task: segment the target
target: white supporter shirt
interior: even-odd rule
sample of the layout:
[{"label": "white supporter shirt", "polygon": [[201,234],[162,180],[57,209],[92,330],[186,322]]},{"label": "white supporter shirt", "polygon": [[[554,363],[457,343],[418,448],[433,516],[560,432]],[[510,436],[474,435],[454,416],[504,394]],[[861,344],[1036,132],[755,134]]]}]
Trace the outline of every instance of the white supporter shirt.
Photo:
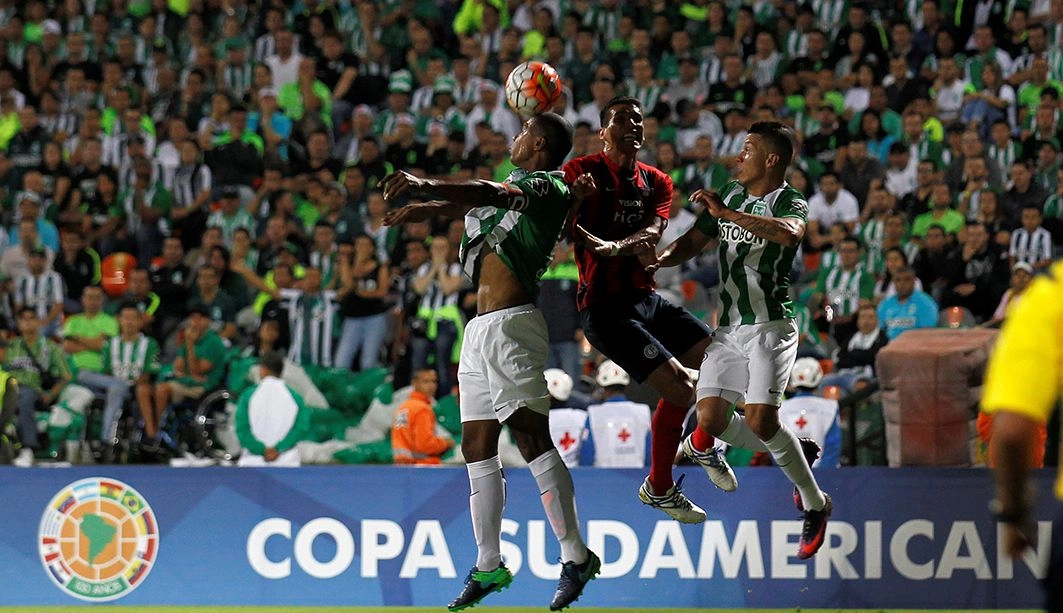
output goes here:
[{"label": "white supporter shirt", "polygon": [[917,163],[915,159],[910,157],[909,165],[903,169],[887,168],[886,173],[885,184],[886,190],[899,199],[916,190],[917,186],[916,175],[917,167]]},{"label": "white supporter shirt", "polygon": [[296,51],[293,51],[290,57],[286,60],[275,54],[267,58],[265,62],[267,66],[271,69],[273,78],[273,86],[279,91],[281,87],[289,83],[298,81],[298,68],[303,56]]},{"label": "white supporter shirt", "polygon": [[965,91],[968,85],[967,81],[961,79],[957,79],[951,84],[943,84],[941,88],[937,91],[935,98],[938,116],[942,122],[947,123],[958,119],[964,100]]},{"label": "white supporter shirt", "polygon": [[644,467],[646,463],[646,444],[650,431],[651,419],[649,405],[623,400],[588,406],[588,413],[591,434],[595,447],[594,467],[614,467],[631,468]]},{"label": "white supporter shirt", "polygon": [[849,223],[858,222],[860,217],[859,205],[854,195],[842,187],[837,195],[833,203],[828,203],[822,193],[817,193],[808,200],[809,208],[809,221],[817,221],[820,225],[822,231],[839,222]]},{"label": "white supporter shirt", "polygon": [[[274,447],[287,436],[296,421],[299,408],[283,380],[271,375],[262,379],[250,398],[248,404],[248,418],[251,434],[268,448]],[[278,456],[274,462],[266,463],[263,457],[251,454],[245,450],[237,463],[241,466],[299,466],[300,462],[297,448],[293,447]]]},{"label": "white supporter shirt", "polygon": [[549,423],[551,438],[566,466],[570,468],[578,466],[582,445],[587,436],[587,426],[588,416],[587,411],[571,408],[562,408],[558,409],[551,409],[549,413]]},{"label": "white supporter shirt", "polygon": [[812,438],[824,449],[812,466],[817,467],[823,466],[836,467],[840,464],[840,450],[841,442],[838,401],[807,394],[801,394],[783,401],[779,409],[779,420],[793,432],[795,436]]}]

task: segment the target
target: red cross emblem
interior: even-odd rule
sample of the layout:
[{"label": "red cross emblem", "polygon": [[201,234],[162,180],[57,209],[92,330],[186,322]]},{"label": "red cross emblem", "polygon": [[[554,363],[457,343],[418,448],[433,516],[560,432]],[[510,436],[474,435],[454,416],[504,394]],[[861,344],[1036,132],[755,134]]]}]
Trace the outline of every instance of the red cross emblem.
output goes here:
[{"label": "red cross emblem", "polygon": [[570,436],[569,432],[567,430],[564,435],[560,440],[559,443],[563,450],[567,451],[571,446],[575,444],[576,440]]},{"label": "red cross emblem", "polygon": [[618,437],[623,442],[621,443],[626,443],[628,439],[632,436],[625,427],[618,433]]},{"label": "red cross emblem", "polygon": [[795,423],[798,427],[799,429],[803,430],[808,423],[805,419],[803,415],[798,418]]}]

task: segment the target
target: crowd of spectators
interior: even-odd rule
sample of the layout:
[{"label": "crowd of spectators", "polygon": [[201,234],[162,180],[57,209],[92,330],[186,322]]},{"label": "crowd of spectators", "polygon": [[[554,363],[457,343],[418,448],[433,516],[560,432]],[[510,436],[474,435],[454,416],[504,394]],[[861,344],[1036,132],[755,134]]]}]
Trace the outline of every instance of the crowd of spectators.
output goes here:
[{"label": "crowd of spectators", "polygon": [[[556,109],[575,126],[574,157],[599,151],[599,109],[615,95],[633,95],[645,108],[644,160],[666,171],[677,185],[669,239],[694,220],[686,197],[698,188],[718,188],[732,177],[748,124],[774,118],[793,125],[800,150],[787,179],[808,197],[811,213],[794,291],[804,353],[833,361],[841,385],[870,372],[875,350],[908,328],[938,325],[940,311],[978,323],[999,324],[1009,302],[1063,247],[1063,101],[1063,0],[901,0],[870,3],[848,0],[695,0],[683,3],[646,0],[0,0],[0,200],[3,204],[0,326],[19,334],[26,316],[68,353],[99,351],[116,326],[64,331],[64,320],[96,304],[98,284],[107,289],[105,312],[135,305],[164,362],[209,337],[256,354],[264,338],[295,363],[358,370],[387,366],[400,387],[425,365],[437,370],[439,395],[451,394],[464,325],[475,309],[474,290],[457,263],[462,221],[382,225],[387,206],[376,184],[395,168],[431,177],[462,176],[502,181],[513,168],[507,150],[522,121],[506,105],[501,85],[513,66],[528,59],[546,60],[558,70],[566,87]],[[545,278],[542,299],[551,334],[551,362],[579,382],[590,369],[574,309],[577,279],[570,246],[562,243]],[[661,289],[680,302],[708,289],[710,319],[715,260],[709,254],[681,270],[660,273]],[[121,286],[108,285],[99,266],[117,254],[136,264]],[[142,396],[156,404],[203,387],[167,384]],[[209,330],[184,337],[185,320],[198,314],[209,319]],[[59,396],[28,377],[46,402]]]}]

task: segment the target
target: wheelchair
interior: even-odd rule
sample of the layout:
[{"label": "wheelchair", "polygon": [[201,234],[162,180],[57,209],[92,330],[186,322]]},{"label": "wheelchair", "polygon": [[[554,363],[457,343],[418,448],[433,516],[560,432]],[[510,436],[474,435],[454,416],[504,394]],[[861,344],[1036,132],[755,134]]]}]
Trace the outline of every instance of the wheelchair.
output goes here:
[{"label": "wheelchair", "polygon": [[172,404],[164,410],[160,438],[164,446],[175,456],[184,456],[189,455],[202,459],[209,459],[221,462],[229,462],[234,460],[236,455],[230,447],[226,445],[225,435],[229,428],[229,415],[225,407],[232,397],[228,389],[221,388],[207,393],[201,399]]},{"label": "wheelchair", "polygon": [[232,461],[235,457],[225,443],[224,437],[229,425],[229,418],[226,407],[231,395],[227,389],[218,389],[206,394],[199,400],[172,404],[164,411],[158,446],[148,443],[143,436],[143,420],[135,399],[131,398],[124,403],[119,415],[109,424],[103,424],[103,400],[97,398],[90,406],[86,422],[88,445],[93,459],[100,464],[128,464],[165,462],[172,456],[191,455],[198,458],[207,458],[222,462]]}]

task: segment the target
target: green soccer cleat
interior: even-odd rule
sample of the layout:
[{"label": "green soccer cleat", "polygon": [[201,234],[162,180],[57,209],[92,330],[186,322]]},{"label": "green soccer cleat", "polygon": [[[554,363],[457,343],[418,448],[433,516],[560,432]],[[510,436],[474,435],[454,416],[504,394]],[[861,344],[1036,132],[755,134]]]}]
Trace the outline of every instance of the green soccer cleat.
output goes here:
[{"label": "green soccer cleat", "polygon": [[474,566],[466,577],[464,589],[448,606],[448,610],[454,612],[473,607],[478,604],[481,600],[491,593],[500,591],[508,587],[513,582],[513,575],[504,564],[500,564],[498,568],[490,571],[480,571]]}]

